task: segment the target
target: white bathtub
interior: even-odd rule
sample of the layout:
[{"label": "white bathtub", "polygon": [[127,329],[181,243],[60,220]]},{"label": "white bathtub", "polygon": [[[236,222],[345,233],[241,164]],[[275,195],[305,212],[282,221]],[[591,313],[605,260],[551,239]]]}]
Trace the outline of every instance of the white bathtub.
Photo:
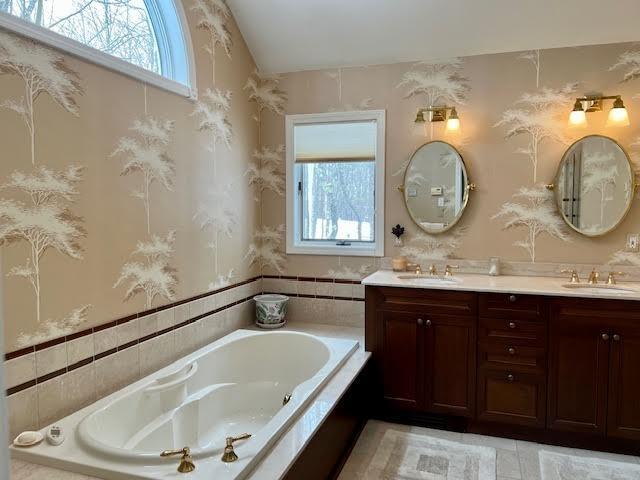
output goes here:
[{"label": "white bathtub", "polygon": [[[244,478],[319,390],[359,346],[355,341],[324,338],[296,332],[259,332],[239,330],[212,344],[56,423],[66,432],[67,438],[62,445],[55,447],[45,443],[30,449],[11,449],[14,458],[100,477],[108,480],[173,478],[178,479]],[[175,472],[180,458],[160,458],[159,453],[164,450],[190,446],[197,470],[187,475]],[[238,435],[249,432],[252,437],[235,445],[239,460],[233,463],[224,463],[220,460],[226,437]],[[290,401],[283,406],[284,395],[291,395]]]}]

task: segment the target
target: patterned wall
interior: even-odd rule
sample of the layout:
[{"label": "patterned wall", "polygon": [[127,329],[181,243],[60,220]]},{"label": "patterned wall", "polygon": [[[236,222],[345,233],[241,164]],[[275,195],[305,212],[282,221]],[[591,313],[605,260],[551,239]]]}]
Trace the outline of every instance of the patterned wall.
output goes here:
[{"label": "patterned wall", "polygon": [[282,152],[258,149],[260,123],[281,112],[282,94],[273,88],[273,81],[255,74],[255,65],[225,3],[217,0],[199,0],[184,2],[196,60],[198,99],[190,100],[71,57],[5,31],[0,31],[0,141],[3,145],[0,166],[0,242],[2,246],[5,295],[6,351],[66,335],[141,311],[152,309],[254,277],[263,263],[277,261],[270,252],[271,231],[260,232],[260,208],[254,200],[269,182],[270,159]]},{"label": "patterned wall", "polygon": [[[420,262],[443,261],[448,258],[483,260],[495,255],[512,262],[587,263],[600,264],[615,260],[640,266],[640,255],[622,252],[627,233],[640,231],[639,204],[635,202],[629,215],[618,230],[601,238],[585,238],[565,227],[544,184],[552,182],[560,159],[569,145],[581,136],[598,133],[614,137],[638,160],[640,149],[640,48],[633,44],[604,45],[476,56],[431,63],[399,64],[290,73],[282,76],[279,86],[288,96],[285,113],[294,114],[359,109],[387,109],[387,124],[385,236],[385,256],[403,253]],[[453,230],[441,235],[429,235],[421,232],[411,221],[397,187],[401,183],[408,160],[417,147],[433,138],[448,141],[459,149],[467,165],[472,180],[478,186],[461,221]],[[317,257],[292,255],[267,270],[280,274],[358,278],[377,267],[379,260],[371,258]],[[631,117],[631,128],[605,128],[606,113],[589,114],[589,128],[569,129],[566,122],[576,96],[595,92],[623,95]],[[457,108],[462,122],[461,134],[446,135],[442,123],[416,131],[413,122],[418,107],[444,103]],[[284,229],[285,206],[282,188],[278,187],[264,190],[265,227]],[[284,142],[284,119],[272,116],[263,126],[262,148],[281,149]],[[390,228],[398,223],[407,227],[403,248],[394,247]]]}]

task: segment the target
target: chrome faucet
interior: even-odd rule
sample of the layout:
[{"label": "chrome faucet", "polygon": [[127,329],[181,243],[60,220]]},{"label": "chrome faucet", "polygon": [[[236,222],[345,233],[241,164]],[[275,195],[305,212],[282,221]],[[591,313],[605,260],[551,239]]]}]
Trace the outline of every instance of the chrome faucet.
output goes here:
[{"label": "chrome faucet", "polygon": [[229,463],[234,462],[239,459],[237,455],[234,451],[234,447],[233,446],[234,442],[247,439],[251,437],[251,434],[246,433],[236,437],[226,437],[226,445],[224,449],[224,452],[221,458],[222,462]]}]

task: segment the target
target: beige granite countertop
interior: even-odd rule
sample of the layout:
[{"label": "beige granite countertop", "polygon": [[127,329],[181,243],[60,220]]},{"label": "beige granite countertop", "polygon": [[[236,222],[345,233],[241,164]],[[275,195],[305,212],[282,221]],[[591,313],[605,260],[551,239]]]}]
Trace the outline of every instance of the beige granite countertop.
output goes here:
[{"label": "beige granite countertop", "polygon": [[[290,323],[285,328],[286,330],[299,331],[332,338],[353,339],[359,341],[360,345],[357,351],[350,357],[342,368],[331,378],[329,382],[319,393],[291,427],[281,436],[273,447],[247,478],[255,480],[264,479],[277,479],[282,477],[335,406],[342,395],[368,361],[370,353],[364,351],[364,329],[351,327],[305,323]],[[11,480],[100,480],[95,478],[12,459],[10,473]]]},{"label": "beige granite countertop", "polygon": [[451,277],[454,283],[434,281],[427,275],[420,278],[402,279],[398,276],[412,276],[410,272],[396,272],[389,270],[379,270],[365,278],[362,283],[368,286],[379,286],[413,288],[436,289],[460,291],[487,292],[542,295],[581,298],[615,299],[622,300],[640,300],[640,283],[619,281],[617,285],[609,287],[601,280],[598,287],[587,284],[586,279],[582,279],[582,283],[572,288],[565,287],[569,282],[568,276],[564,278],[527,276],[494,276],[475,274],[455,274]]}]

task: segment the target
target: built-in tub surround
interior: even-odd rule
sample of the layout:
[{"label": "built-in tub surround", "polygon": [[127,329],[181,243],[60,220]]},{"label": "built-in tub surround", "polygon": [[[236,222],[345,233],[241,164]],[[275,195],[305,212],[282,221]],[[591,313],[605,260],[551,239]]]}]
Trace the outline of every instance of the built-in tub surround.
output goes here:
[{"label": "built-in tub surround", "polygon": [[[563,278],[552,277],[518,276],[495,276],[472,274],[455,274],[450,282],[448,277],[443,281],[430,281],[430,277],[420,278],[412,278],[411,272],[404,272],[400,273],[389,270],[380,270],[365,278],[362,282],[364,286],[374,286],[408,288],[420,288],[434,290],[507,293],[552,296],[630,300],[640,301],[640,282],[620,282],[610,288],[598,288],[598,285],[589,285],[585,276],[580,286],[585,288],[578,288],[570,283],[570,274]],[[606,276],[600,281],[599,286],[605,286]]]},{"label": "built-in tub surround", "polygon": [[[293,332],[259,332],[239,330],[171,365],[78,412],[57,422],[67,433],[67,440],[59,448],[44,444],[28,450],[13,449],[14,458],[65,468],[107,479],[152,478],[174,478],[177,459],[163,459],[158,454],[163,450],[190,446],[197,468],[190,478],[207,478],[224,474],[226,478],[243,478],[283,431],[359,345],[356,341],[331,339]],[[235,446],[239,461],[226,465],[220,461],[226,437],[250,432],[253,437]],[[283,397],[289,394],[291,398],[284,406]]]}]

